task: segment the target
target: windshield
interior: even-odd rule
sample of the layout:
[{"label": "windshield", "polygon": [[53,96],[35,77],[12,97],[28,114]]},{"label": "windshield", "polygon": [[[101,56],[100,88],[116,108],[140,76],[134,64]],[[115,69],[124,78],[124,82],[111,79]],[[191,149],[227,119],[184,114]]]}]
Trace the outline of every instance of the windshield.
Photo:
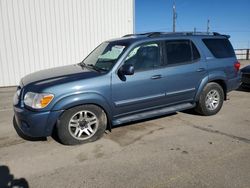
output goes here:
[{"label": "windshield", "polygon": [[115,64],[124,51],[127,46],[127,44],[116,42],[105,42],[100,45],[93,51],[89,54],[83,62],[85,66],[93,67],[94,69],[104,71],[109,71]]}]

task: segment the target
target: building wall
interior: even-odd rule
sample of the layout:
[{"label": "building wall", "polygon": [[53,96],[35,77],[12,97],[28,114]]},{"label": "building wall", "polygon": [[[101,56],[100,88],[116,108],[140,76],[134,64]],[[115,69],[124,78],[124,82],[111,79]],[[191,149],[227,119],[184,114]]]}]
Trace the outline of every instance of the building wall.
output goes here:
[{"label": "building wall", "polygon": [[133,0],[0,0],[0,87],[5,86],[17,85],[22,77],[32,72],[47,68],[70,64],[78,63],[101,42],[108,39],[122,36],[129,33],[133,33]]}]

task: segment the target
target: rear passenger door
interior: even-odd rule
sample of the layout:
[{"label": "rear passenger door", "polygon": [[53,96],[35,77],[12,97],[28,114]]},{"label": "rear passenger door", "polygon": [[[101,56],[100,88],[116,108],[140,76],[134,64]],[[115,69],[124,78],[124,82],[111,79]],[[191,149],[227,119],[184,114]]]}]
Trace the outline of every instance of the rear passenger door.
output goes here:
[{"label": "rear passenger door", "polygon": [[170,104],[175,104],[185,102],[189,102],[193,101],[194,97],[195,97],[196,91],[202,79],[207,73],[205,60],[201,57],[200,53],[194,43],[190,40],[165,40],[164,50],[165,54],[164,58],[164,62],[165,68],[163,69],[161,74],[164,75],[165,90],[166,92],[165,103]]}]

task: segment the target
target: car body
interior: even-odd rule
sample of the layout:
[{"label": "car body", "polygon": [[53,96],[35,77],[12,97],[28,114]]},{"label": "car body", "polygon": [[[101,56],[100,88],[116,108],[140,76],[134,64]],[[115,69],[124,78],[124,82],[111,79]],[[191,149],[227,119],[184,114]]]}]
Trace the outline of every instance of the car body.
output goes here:
[{"label": "car body", "polygon": [[[241,79],[239,69],[239,64],[227,36],[216,33],[164,33],[155,32],[142,34],[129,35],[102,43],[81,63],[39,71],[26,76],[21,80],[14,98],[14,104],[15,122],[24,134],[33,137],[39,137],[50,136],[55,129],[59,129],[63,144],[73,144],[96,140],[99,136],[95,138],[78,136],[85,131],[87,135],[97,132],[103,123],[102,133],[106,128],[110,130],[114,126],[133,121],[157,116],[182,110],[193,108],[205,115],[213,115],[219,111],[227,93],[239,87]],[[211,101],[215,95],[216,109],[208,111],[204,105],[209,107]],[[87,130],[83,128],[91,124],[91,118],[95,121],[96,125]],[[209,91],[205,99],[203,94],[205,90]],[[63,137],[65,132],[69,131],[67,138]],[[201,100],[206,100],[206,104],[202,104]],[[77,127],[73,124],[76,120]],[[220,100],[218,106],[216,100]],[[63,141],[69,139],[72,141]]]},{"label": "car body", "polygon": [[250,65],[247,66],[241,69],[242,77],[242,87],[250,88]]}]

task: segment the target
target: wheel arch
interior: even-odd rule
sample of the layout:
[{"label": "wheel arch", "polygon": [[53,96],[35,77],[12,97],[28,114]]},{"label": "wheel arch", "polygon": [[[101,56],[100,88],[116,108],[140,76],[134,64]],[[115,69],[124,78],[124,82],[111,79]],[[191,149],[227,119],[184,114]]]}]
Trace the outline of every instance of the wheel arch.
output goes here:
[{"label": "wheel arch", "polygon": [[226,78],[224,77],[219,77],[209,78],[208,76],[204,78],[203,79],[200,84],[197,91],[195,98],[195,101],[198,102],[200,94],[201,94],[204,88],[207,84],[212,82],[216,83],[222,87],[224,95],[224,100],[228,99],[227,98],[227,91]]},{"label": "wheel arch", "polygon": [[[72,108],[83,105],[95,105],[102,109],[104,112],[106,116],[107,120],[107,128],[110,132],[112,128],[112,120],[111,122],[112,116],[112,111],[110,106],[105,98],[99,94],[95,93],[86,93],[84,94],[77,94],[65,97],[56,102],[57,103],[53,106],[52,110],[63,110],[65,111]],[[62,112],[61,115],[57,118],[59,119],[63,114]],[[57,126],[54,126],[54,130],[55,128]]]}]

